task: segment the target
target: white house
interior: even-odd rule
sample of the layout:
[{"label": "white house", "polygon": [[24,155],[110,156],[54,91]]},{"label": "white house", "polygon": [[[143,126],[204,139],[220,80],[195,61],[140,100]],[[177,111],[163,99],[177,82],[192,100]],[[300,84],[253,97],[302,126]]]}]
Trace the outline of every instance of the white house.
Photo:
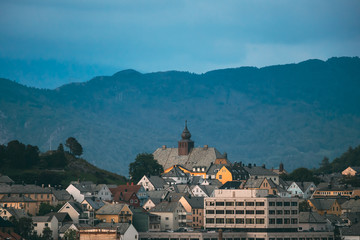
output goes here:
[{"label": "white house", "polygon": [[58,212],[67,213],[70,217],[72,219],[73,223],[79,223],[79,219],[82,212],[83,212],[82,208],[80,204],[76,202],[66,202]]},{"label": "white house", "polygon": [[111,192],[106,184],[99,184],[97,185],[87,181],[85,182],[71,182],[69,186],[65,189],[74,199],[76,201],[80,203],[86,198],[84,197],[95,197],[100,199],[101,200],[110,201],[112,200],[112,196]]},{"label": "white house", "polygon": [[137,184],[138,185],[142,185],[145,190],[148,191],[156,191],[163,190],[165,185],[167,185],[167,183],[161,177],[157,176],[147,176],[145,174]]},{"label": "white house", "polygon": [[34,228],[34,232],[39,236],[42,235],[44,228],[48,227],[52,232],[52,238],[56,240],[58,239],[58,237],[59,223],[57,219],[54,215],[52,216],[36,216],[32,217],[33,224]]},{"label": "white house", "polygon": [[287,190],[290,194],[291,192],[292,197],[300,197],[305,199],[309,199],[312,195],[316,189],[316,185],[312,182],[292,182],[290,186],[289,186]]},{"label": "white house", "polygon": [[184,207],[183,207],[181,203],[177,202],[174,202],[164,201],[154,206],[150,211],[152,214],[160,216],[161,220],[160,225],[160,231],[174,230],[178,229],[180,227],[185,227],[187,221],[186,217],[187,213]]}]

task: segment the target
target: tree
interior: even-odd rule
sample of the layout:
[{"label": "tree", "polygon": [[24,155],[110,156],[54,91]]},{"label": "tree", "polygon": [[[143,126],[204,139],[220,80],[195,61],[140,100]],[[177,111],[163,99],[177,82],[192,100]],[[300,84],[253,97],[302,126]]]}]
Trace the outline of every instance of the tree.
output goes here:
[{"label": "tree", "polygon": [[59,204],[55,206],[53,206],[47,203],[41,203],[39,208],[39,212],[38,214],[39,216],[43,216],[51,212],[57,212],[62,206],[63,205]]},{"label": "tree", "polygon": [[307,182],[313,182],[316,184],[320,182],[320,181],[321,180],[314,176],[314,173],[310,170],[306,168],[300,168],[296,169],[291,173],[288,175],[281,175],[281,178],[286,181]]},{"label": "tree", "polygon": [[33,223],[31,218],[24,217],[19,219],[18,221],[13,215],[10,219],[10,222],[12,222],[14,226],[14,231],[20,235],[22,237],[26,239],[29,239],[33,230]]},{"label": "tree", "polygon": [[52,238],[52,231],[49,227],[45,227],[43,230],[42,235],[42,239],[45,240],[51,240]]},{"label": "tree", "polygon": [[66,141],[65,146],[69,148],[70,152],[71,153],[76,156],[81,156],[83,152],[83,149],[79,142],[73,137],[69,137]]},{"label": "tree", "polygon": [[136,182],[140,180],[144,175],[154,175],[158,176],[164,171],[162,166],[155,160],[153,155],[148,153],[141,153],[136,156],[135,162],[131,163],[129,166],[129,174],[132,180]]},{"label": "tree", "polygon": [[77,238],[77,234],[76,230],[72,229],[68,229],[65,233],[63,238],[66,240],[76,240]]}]

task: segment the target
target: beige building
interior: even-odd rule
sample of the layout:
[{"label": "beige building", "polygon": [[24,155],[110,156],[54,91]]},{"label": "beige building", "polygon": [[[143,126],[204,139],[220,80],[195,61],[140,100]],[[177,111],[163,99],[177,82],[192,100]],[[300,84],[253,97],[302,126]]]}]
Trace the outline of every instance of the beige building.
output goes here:
[{"label": "beige building", "polygon": [[164,201],[154,206],[150,211],[152,214],[160,216],[161,220],[160,230],[163,231],[171,231],[176,230],[180,227],[186,227],[186,223],[187,221],[186,217],[187,213],[186,211],[180,202],[174,202]]},{"label": "beige building", "polygon": [[215,229],[220,228],[227,229],[241,229],[246,228],[250,230],[253,229],[278,229],[292,231],[297,231],[299,214],[298,211],[298,198],[281,198],[277,196],[269,195],[267,190],[228,189],[219,189],[214,191],[214,197],[205,198],[205,228],[210,229]]}]

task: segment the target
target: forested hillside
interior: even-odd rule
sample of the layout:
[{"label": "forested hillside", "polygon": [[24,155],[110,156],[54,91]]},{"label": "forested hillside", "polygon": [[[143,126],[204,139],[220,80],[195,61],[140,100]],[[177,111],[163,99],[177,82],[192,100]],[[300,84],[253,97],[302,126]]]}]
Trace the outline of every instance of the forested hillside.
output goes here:
[{"label": "forested hillside", "polygon": [[352,146],[357,146],[360,142],[360,93],[360,58],[343,58],[332,58],[326,61],[311,60],[300,63],[259,68],[251,67],[217,70],[201,74],[174,71],[143,74],[132,70],[121,71],[111,76],[96,77],[87,82],[68,84],[53,90],[30,88],[5,79],[0,79],[0,143],[4,144],[14,139],[18,139],[22,142],[36,144],[43,151],[55,148],[69,136],[75,136],[84,147],[84,157],[97,166],[127,176],[128,166],[139,152],[152,152],[161,145],[176,146],[186,119],[196,146],[208,145],[228,154],[229,160],[238,162],[264,164],[268,167],[277,166],[281,161],[289,171],[301,166],[309,168],[317,167],[325,155],[332,160]]}]

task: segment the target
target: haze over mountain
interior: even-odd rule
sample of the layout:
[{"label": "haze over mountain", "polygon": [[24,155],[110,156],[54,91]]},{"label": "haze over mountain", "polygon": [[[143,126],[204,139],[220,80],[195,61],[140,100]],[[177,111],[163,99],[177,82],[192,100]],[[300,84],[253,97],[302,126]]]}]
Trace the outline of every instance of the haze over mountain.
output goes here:
[{"label": "haze over mountain", "polygon": [[38,146],[44,151],[50,148],[54,149],[71,135],[83,145],[85,158],[99,167],[127,176],[129,163],[135,159],[136,154],[143,152],[152,152],[162,145],[176,147],[186,120],[196,146],[208,145],[228,154],[229,161],[264,164],[268,167],[277,167],[282,161],[288,171],[301,166],[310,168],[317,167],[323,157],[327,156],[331,159],[338,156],[350,146],[360,145],[360,58],[343,58],[332,58],[326,61],[310,60],[301,63],[266,67],[262,68],[244,67],[211,71],[204,74],[194,74],[174,71],[143,74],[133,70],[125,70],[110,76],[96,77],[87,82],[68,84],[53,90],[31,88],[6,79],[0,79],[0,145],[14,139]]}]

